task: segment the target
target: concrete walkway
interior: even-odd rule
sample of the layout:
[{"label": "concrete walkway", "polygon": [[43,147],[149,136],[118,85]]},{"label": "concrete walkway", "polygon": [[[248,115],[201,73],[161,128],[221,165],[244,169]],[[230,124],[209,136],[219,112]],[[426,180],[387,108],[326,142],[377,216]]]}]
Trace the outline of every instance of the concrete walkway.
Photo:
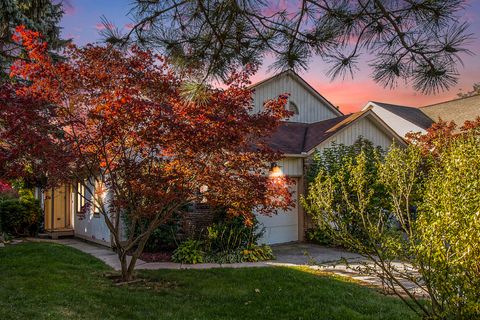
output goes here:
[{"label": "concrete walkway", "polygon": [[[61,244],[78,250],[91,255],[102,261],[113,269],[117,271],[121,270],[121,265],[117,254],[109,248],[104,246],[72,238],[53,240],[49,239],[27,238],[28,241],[35,242],[45,242]],[[201,269],[224,268],[236,268],[259,267],[266,267],[270,265],[264,262],[258,263],[245,263],[223,264],[208,263],[198,264],[185,264],[170,262],[146,262],[139,259],[137,261],[135,269],[140,270],[174,269]]]}]

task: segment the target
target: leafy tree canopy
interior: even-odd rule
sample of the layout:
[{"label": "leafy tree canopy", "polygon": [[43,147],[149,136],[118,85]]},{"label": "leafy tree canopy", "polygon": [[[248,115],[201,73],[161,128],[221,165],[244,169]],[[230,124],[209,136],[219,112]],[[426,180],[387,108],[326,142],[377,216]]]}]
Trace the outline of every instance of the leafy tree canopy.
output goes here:
[{"label": "leafy tree canopy", "polygon": [[474,84],[472,90],[463,93],[459,93],[458,96],[462,98],[470,97],[476,95],[480,94],[480,82]]}]

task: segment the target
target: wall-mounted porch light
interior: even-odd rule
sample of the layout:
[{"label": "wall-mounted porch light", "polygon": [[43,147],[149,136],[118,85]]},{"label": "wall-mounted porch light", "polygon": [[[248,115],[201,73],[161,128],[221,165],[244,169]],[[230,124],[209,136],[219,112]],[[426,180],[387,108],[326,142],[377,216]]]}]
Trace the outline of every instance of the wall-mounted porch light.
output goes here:
[{"label": "wall-mounted porch light", "polygon": [[281,168],[276,162],[272,162],[270,167],[269,174],[270,177],[278,177],[283,176],[283,172]]}]

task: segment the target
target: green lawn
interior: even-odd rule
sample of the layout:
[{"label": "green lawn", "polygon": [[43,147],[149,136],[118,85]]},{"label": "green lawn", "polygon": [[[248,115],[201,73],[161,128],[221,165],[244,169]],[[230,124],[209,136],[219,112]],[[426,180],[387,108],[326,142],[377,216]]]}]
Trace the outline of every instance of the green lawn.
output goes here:
[{"label": "green lawn", "polygon": [[147,271],[140,273],[141,277],[148,279],[148,284],[125,287],[117,287],[102,274],[110,269],[99,260],[73,249],[59,245],[42,243],[25,243],[0,249],[0,319],[211,319],[416,319],[398,298],[384,296],[376,291],[341,279],[318,275],[291,268],[265,268],[165,271]]}]

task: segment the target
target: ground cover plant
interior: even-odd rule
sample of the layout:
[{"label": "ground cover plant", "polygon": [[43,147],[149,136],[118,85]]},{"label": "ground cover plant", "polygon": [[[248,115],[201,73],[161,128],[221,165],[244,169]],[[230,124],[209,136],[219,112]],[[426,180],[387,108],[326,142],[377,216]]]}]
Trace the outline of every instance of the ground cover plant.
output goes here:
[{"label": "ground cover plant", "polygon": [[220,213],[216,221],[211,226],[207,227],[207,232],[198,239],[190,239],[180,244],[174,253],[172,257],[175,262],[192,264],[205,262],[222,264],[227,263],[254,262],[270,260],[275,259],[270,247],[266,245],[259,245],[258,242],[263,234],[263,230],[258,223],[257,219],[253,217],[248,224],[242,217],[229,217],[224,213]]}]

